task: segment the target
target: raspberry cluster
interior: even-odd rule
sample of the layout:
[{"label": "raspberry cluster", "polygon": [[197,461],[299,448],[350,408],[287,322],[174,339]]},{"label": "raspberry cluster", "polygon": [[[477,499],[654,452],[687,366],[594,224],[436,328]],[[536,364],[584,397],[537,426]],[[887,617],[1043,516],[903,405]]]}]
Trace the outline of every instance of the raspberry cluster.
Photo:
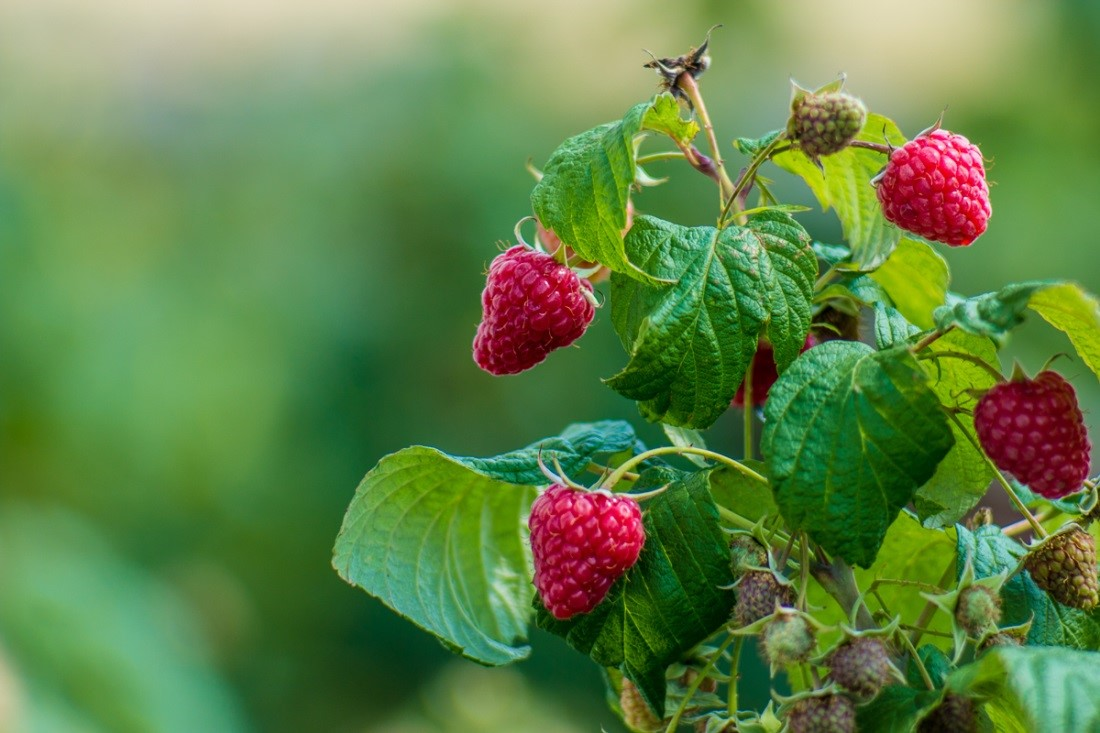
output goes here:
[{"label": "raspberry cluster", "polygon": [[584,333],[594,316],[594,307],[586,294],[591,292],[593,286],[549,255],[517,244],[496,257],[491,263],[482,297],[483,315],[473,343],[473,359],[484,370],[495,375],[516,374],[537,365],[553,350],[570,345]]},{"label": "raspberry cluster", "polygon": [[534,563],[534,584],[544,605],[559,621],[593,610],[605,597],[612,586],[637,560],[646,540],[640,507],[633,498],[601,491],[590,492],[561,485],[553,485],[533,502],[529,521],[530,539]]}]

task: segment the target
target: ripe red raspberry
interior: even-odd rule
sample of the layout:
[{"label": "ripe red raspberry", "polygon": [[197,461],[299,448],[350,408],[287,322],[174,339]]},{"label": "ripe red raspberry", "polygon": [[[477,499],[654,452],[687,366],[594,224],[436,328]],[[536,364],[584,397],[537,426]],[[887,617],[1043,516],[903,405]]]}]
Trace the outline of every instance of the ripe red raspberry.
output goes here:
[{"label": "ripe red raspberry", "polygon": [[930,240],[954,246],[969,245],[986,230],[991,208],[982,157],[979,149],[964,137],[941,129],[936,129],[909,142],[892,152],[888,163],[877,184],[877,196],[882,205],[885,218],[901,228]]},{"label": "ripe red raspberry", "polygon": [[515,374],[532,367],[544,360],[552,350],[569,345],[582,335],[594,316],[594,309],[584,290],[591,292],[592,285],[545,253],[517,245],[497,256],[491,263],[485,288],[482,294],[483,316],[473,343],[473,359],[483,369],[495,375]]},{"label": "ripe red raspberry", "polygon": [[1052,499],[1060,498],[1079,490],[1088,474],[1090,443],[1073,387],[1054,371],[1043,371],[1034,379],[1019,378],[995,385],[978,402],[974,415],[976,432],[982,447],[997,467],[1012,474],[1021,482],[1037,493]]},{"label": "ripe red raspberry", "polygon": [[645,535],[640,508],[635,499],[602,491],[589,492],[560,485],[553,485],[533,502],[529,521],[530,537],[535,569],[534,583],[544,604],[557,619],[566,620],[577,614],[589,612],[602,601],[616,580],[635,564],[644,545]]},{"label": "ripe red raspberry", "polygon": [[[750,367],[752,371],[752,406],[757,407],[763,406],[771,387],[777,380],[779,376],[774,358],[774,351],[772,345],[764,340],[760,340]],[[745,395],[744,382],[739,387],[731,403],[733,407],[741,408],[745,407]],[[808,334],[800,353],[818,344],[816,339],[812,334]]]}]

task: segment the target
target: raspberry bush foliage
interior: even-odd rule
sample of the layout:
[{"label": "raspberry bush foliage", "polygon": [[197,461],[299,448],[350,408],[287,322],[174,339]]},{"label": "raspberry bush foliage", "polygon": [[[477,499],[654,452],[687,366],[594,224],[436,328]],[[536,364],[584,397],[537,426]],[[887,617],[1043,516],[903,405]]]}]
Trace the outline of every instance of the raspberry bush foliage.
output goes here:
[{"label": "raspberry bush foliage", "polygon": [[[619,372],[602,376],[608,387],[636,403],[641,419],[662,425],[669,445],[644,446],[627,421],[580,422],[537,442],[489,458],[456,456],[417,445],[382,458],[357,488],[336,541],[333,565],[339,574],[467,659],[494,667],[523,660],[532,624],[559,636],[603,670],[610,708],[633,730],[755,731],[1100,730],[1100,638],[1094,520],[1100,515],[1089,437],[1072,382],[1100,375],[1100,305],[1073,281],[1021,281],[978,296],[953,292],[940,246],[997,246],[985,151],[941,120],[911,136],[835,80],[813,91],[794,85],[790,111],[777,110],[774,132],[728,140],[705,104],[700,82],[711,61],[707,42],[679,57],[652,59],[660,90],[615,119],[568,138],[536,169],[530,211],[517,212],[516,240],[505,252],[486,246],[487,278],[470,366],[507,379],[536,379],[542,359],[566,359],[588,328],[613,328],[626,351]],[[702,175],[714,182],[714,219],[675,223],[646,213],[664,177]],[[1068,337],[1066,352],[1036,375],[1002,363],[998,352],[1020,323],[1037,317]],[[842,241],[820,241],[799,222],[805,208],[778,200],[771,181],[793,174],[841,224]],[[772,700],[765,706],[742,706],[738,690],[749,654],[762,654],[771,670]],[[739,456],[709,450],[707,430],[729,409],[743,419],[745,439]],[[1018,515],[996,524],[987,506],[1006,497]]]}]

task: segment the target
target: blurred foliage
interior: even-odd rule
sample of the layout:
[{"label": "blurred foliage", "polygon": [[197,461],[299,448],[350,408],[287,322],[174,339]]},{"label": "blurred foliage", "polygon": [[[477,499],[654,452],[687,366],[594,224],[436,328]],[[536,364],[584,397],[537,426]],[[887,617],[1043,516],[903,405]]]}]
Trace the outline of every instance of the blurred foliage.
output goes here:
[{"label": "blurred foliage", "polygon": [[[662,438],[599,381],[626,363],[605,313],[577,348],[553,355],[535,374],[496,380],[478,371],[469,357],[485,266],[529,207],[528,156],[539,165],[564,137],[618,116],[656,89],[638,47],[675,55],[720,21],[704,91],[724,139],[762,134],[784,122],[790,73],[808,84],[828,81],[840,64],[850,72],[849,87],[912,136],[949,104],[949,125],[979,142],[992,161],[994,215],[988,234],[971,249],[945,252],[963,292],[992,290],[1011,280],[1068,276],[1100,291],[1100,260],[1093,255],[1100,142],[1094,132],[1100,98],[1094,78],[1098,14],[1087,1],[1031,8],[1021,2],[987,26],[980,86],[929,50],[918,71],[824,33],[816,45],[790,23],[788,10],[757,0],[735,12],[719,3],[608,5],[572,36],[533,39],[533,28],[571,28],[577,6],[543,7],[535,17],[490,3],[459,8],[426,5],[421,16],[397,25],[387,48],[327,51],[323,36],[274,35],[263,48],[236,49],[227,35],[220,56],[188,62],[186,43],[157,45],[127,31],[129,5],[112,3],[86,32],[64,23],[64,5],[19,1],[0,13],[0,651],[0,726],[17,716],[26,730],[171,730],[363,731],[397,719],[408,730],[496,730],[439,700],[459,688],[501,685],[497,698],[538,694],[531,716],[570,709],[556,725],[614,729],[597,671],[558,641],[536,634],[534,658],[518,668],[530,683],[500,670],[455,683],[448,651],[341,581],[330,568],[331,545],[357,481],[383,455],[418,442],[463,455],[489,455],[520,446],[580,419],[627,418],[651,444]],[[662,164],[652,174],[677,173],[659,210],[638,209],[695,224],[713,219],[714,190],[703,177]],[[1033,323],[1028,350],[1011,351],[1033,369],[1067,344],[1052,329]],[[1083,365],[1062,368],[1077,382],[1094,434],[1100,390]],[[727,414],[707,436],[712,447],[737,451],[739,422]],[[802,219],[821,239],[836,235],[830,218],[810,211]],[[772,167],[780,191],[811,199],[802,185]],[[320,4],[332,27],[354,36],[335,5]],[[120,38],[141,51],[130,56],[111,46]],[[863,3],[863,13],[885,22],[880,8]]]}]

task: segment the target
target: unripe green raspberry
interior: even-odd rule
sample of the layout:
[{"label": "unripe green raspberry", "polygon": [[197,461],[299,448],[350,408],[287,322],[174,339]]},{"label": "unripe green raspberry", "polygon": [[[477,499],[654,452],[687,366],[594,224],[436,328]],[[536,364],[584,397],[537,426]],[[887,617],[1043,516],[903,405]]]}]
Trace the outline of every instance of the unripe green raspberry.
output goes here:
[{"label": "unripe green raspberry", "polygon": [[812,159],[835,153],[847,147],[861,130],[866,118],[866,108],[860,100],[842,91],[820,94],[808,94],[795,102],[787,127],[788,136]]},{"label": "unripe green raspberry", "polygon": [[663,729],[663,723],[650,709],[645,702],[636,686],[628,679],[624,677],[621,684],[620,703],[624,723],[633,730],[649,733]]},{"label": "unripe green raspberry", "polygon": [[1090,612],[1100,601],[1100,586],[1097,575],[1097,558],[1094,538],[1082,528],[1075,526],[1070,529],[1050,536],[1025,557],[1024,565],[1037,585],[1062,604]]},{"label": "unripe green raspberry", "polygon": [[852,701],[843,695],[831,694],[801,699],[794,704],[787,716],[787,732],[792,733],[852,733],[856,730],[855,707]]},{"label": "unripe green raspberry", "polygon": [[844,642],[833,651],[825,661],[830,670],[830,678],[854,694],[864,698],[872,698],[893,677],[894,669],[885,645],[882,639],[871,637],[857,637]]},{"label": "unripe green raspberry", "polygon": [[955,617],[960,626],[972,637],[977,637],[989,627],[997,624],[1001,618],[1001,601],[999,595],[990,588],[980,585],[971,585],[961,592],[958,599],[955,612]]},{"label": "unripe green raspberry", "polygon": [[761,639],[763,653],[773,667],[782,667],[806,661],[814,649],[816,638],[814,630],[802,616],[796,613],[783,611],[764,626]]},{"label": "unripe green raspberry", "polygon": [[733,614],[734,621],[738,627],[747,626],[773,613],[777,605],[786,606],[791,605],[792,599],[790,587],[781,583],[771,571],[746,571],[736,586],[737,598]]}]

